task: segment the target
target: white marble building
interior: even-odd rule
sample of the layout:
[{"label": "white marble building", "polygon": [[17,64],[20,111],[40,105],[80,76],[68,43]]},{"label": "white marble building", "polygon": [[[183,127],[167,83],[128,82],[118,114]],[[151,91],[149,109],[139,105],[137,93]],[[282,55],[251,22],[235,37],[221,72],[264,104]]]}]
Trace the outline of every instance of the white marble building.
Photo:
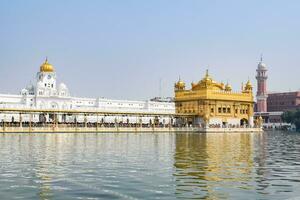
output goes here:
[{"label": "white marble building", "polygon": [[[40,70],[37,74],[34,84],[29,84],[26,88],[22,89],[19,95],[0,94],[0,108],[29,109],[44,109],[67,110],[99,111],[112,112],[121,112],[154,113],[160,114],[162,113],[171,115],[175,114],[175,104],[172,102],[161,102],[148,100],[144,101],[116,100],[101,98],[84,98],[72,97],[68,88],[64,83],[58,84],[55,69],[47,60],[40,66]],[[12,115],[0,113],[0,120],[9,121]],[[109,121],[115,120],[115,116],[110,116]],[[150,117],[144,117],[143,121],[148,121]],[[169,121],[168,117],[164,117],[164,121]],[[14,116],[14,120],[18,120],[18,116]],[[136,121],[129,118],[130,121]],[[131,118],[137,119],[135,118],[131,116]]]}]

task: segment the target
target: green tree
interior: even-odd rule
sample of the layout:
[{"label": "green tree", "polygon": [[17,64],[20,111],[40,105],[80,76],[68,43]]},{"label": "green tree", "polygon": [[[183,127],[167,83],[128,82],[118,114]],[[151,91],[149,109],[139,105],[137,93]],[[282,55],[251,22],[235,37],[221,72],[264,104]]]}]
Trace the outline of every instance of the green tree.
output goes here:
[{"label": "green tree", "polygon": [[299,131],[300,129],[300,110],[298,109],[295,111],[287,111],[283,113],[281,117],[284,122],[291,123],[295,125],[297,130]]}]

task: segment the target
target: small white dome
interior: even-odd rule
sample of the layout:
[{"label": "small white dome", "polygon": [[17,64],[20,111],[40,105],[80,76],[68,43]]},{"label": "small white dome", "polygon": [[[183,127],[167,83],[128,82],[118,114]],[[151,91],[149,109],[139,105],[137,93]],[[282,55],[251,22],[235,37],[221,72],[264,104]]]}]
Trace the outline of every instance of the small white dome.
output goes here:
[{"label": "small white dome", "polygon": [[266,70],[267,67],[266,64],[263,63],[263,56],[261,55],[259,64],[258,65],[258,69],[262,70]]},{"label": "small white dome", "polygon": [[68,89],[66,85],[64,83],[60,83],[59,86],[59,90],[67,90]]},{"label": "small white dome", "polygon": [[24,88],[24,89],[21,90],[21,94],[23,95],[28,94],[28,90]]},{"label": "small white dome", "polygon": [[29,91],[34,91],[34,86],[30,83],[31,84],[27,85],[26,89]]},{"label": "small white dome", "polygon": [[266,64],[262,63],[263,62],[259,62],[258,67],[258,69],[266,69]]},{"label": "small white dome", "polygon": [[64,83],[60,83],[58,89],[59,95],[62,96],[69,96],[69,91],[67,87]]}]

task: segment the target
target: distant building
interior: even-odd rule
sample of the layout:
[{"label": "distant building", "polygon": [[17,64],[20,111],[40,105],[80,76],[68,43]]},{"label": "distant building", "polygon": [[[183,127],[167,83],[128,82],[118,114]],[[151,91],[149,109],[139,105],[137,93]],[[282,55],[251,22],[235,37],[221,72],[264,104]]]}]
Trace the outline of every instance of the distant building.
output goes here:
[{"label": "distant building", "polygon": [[261,113],[256,112],[254,115],[257,119],[260,115],[263,119],[263,123],[268,124],[275,124],[279,125],[283,123],[281,118],[281,114],[282,116],[283,112],[259,112]]},{"label": "distant building", "polygon": [[252,91],[252,86],[249,80],[240,92],[232,91],[231,85],[216,82],[211,78],[207,70],[205,77],[197,83],[191,83],[191,89],[186,89],[183,81],[179,80],[175,85],[175,100],[176,114],[181,117],[178,118],[179,123],[200,126],[206,126],[210,125],[215,126],[230,126],[253,125],[253,105],[254,103]]},{"label": "distant building", "polygon": [[282,120],[281,117],[284,111],[300,109],[300,91],[296,92],[269,93],[267,91],[267,69],[266,65],[262,61],[262,56],[257,68],[257,73],[256,77],[257,81],[257,93],[256,97],[257,101],[255,105],[255,112],[254,117],[262,117],[264,121],[264,127],[281,127],[285,125]]},{"label": "distant building", "polygon": [[276,112],[276,113],[271,114],[273,115],[284,112],[284,111],[293,110],[300,108],[300,91],[292,92],[269,93],[267,91],[267,68],[265,64],[263,62],[261,56],[261,58],[256,71],[257,73],[256,77],[257,81],[257,92],[256,97],[257,101],[255,105],[255,112],[259,113]]},{"label": "distant building", "polygon": [[282,111],[280,112],[289,111],[300,109],[300,91],[295,91],[297,92],[291,92],[273,93],[269,93],[268,95],[267,104],[267,108],[268,112],[275,112]]}]

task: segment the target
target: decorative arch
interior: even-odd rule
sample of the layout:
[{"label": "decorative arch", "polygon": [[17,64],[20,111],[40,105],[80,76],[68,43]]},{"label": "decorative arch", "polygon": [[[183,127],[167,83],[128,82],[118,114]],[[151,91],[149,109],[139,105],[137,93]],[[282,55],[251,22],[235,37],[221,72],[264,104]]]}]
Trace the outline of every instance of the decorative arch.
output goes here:
[{"label": "decorative arch", "polygon": [[59,106],[57,102],[51,102],[50,107],[52,109],[59,109]]}]

